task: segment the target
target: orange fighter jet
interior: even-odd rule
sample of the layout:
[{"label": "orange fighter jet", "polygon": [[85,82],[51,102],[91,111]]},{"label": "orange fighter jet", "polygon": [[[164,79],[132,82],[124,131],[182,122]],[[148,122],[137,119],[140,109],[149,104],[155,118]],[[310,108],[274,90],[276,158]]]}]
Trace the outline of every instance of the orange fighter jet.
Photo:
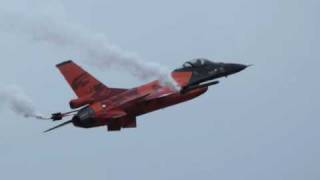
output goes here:
[{"label": "orange fighter jet", "polygon": [[182,89],[178,91],[164,85],[157,80],[151,82],[135,88],[130,89],[112,88],[105,85],[99,81],[72,61],[68,61],[58,64],[57,67],[78,97],[70,102],[70,107],[76,110],[65,113],[53,113],[51,119],[54,121],[62,120],[64,117],[73,116],[72,119],[45,131],[45,133],[71,123],[77,127],[86,128],[90,128],[102,126],[107,126],[108,131],[118,131],[124,128],[133,128],[137,127],[136,117],[160,109],[190,100],[206,92],[208,87],[220,83],[215,79],[240,72],[248,66],[240,64],[218,63],[212,62],[206,59],[194,59],[183,64],[181,68],[174,70],[171,74],[173,78]]}]

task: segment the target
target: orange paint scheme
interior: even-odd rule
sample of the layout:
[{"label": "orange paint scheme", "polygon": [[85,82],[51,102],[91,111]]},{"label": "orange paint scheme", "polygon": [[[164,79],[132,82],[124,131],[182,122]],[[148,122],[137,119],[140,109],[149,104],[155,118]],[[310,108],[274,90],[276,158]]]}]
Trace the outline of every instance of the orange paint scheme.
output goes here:
[{"label": "orange paint scheme", "polygon": [[77,96],[78,98],[70,101],[70,107],[77,110],[65,113],[54,113],[51,119],[55,121],[60,120],[67,116],[74,115],[72,120],[65,122],[44,132],[47,132],[71,123],[78,127],[89,128],[100,126],[107,126],[109,131],[118,131],[122,128],[133,128],[137,126],[136,117],[154,111],[187,101],[199,96],[207,91],[209,86],[215,85],[219,83],[216,79],[237,73],[248,67],[242,64],[226,63],[216,63],[202,58],[200,58],[184,63],[183,66],[175,70],[171,74],[172,77],[181,88],[180,90],[174,90],[167,86],[162,84],[158,80],[130,89],[112,88],[108,87],[99,81],[72,61],[67,61],[56,65]]},{"label": "orange paint scheme", "polygon": [[[57,65],[58,68],[78,98],[70,101],[70,108],[81,108],[80,110],[76,110],[77,114],[71,120],[46,131],[47,132],[72,122],[76,126],[86,128],[101,126],[107,126],[109,131],[117,131],[123,128],[129,128],[136,127],[136,117],[160,109],[190,100],[206,92],[208,88],[204,87],[188,90],[185,94],[163,85],[157,80],[132,89],[110,88],[99,81],[72,61],[67,61]],[[174,71],[171,75],[180,87],[186,87],[190,82],[193,75],[192,71]],[[54,120],[61,120],[65,115],[69,115],[69,113],[55,113],[52,118]]]}]

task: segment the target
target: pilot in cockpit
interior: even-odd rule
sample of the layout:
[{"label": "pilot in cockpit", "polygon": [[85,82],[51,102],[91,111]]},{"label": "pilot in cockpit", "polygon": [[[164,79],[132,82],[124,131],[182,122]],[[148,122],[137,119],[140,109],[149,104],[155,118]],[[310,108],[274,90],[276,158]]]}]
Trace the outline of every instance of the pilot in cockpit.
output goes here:
[{"label": "pilot in cockpit", "polygon": [[213,64],[212,62],[206,59],[202,58],[197,58],[199,59],[194,59],[190,61],[188,61],[183,64],[183,68],[194,67],[205,66],[203,65]]}]

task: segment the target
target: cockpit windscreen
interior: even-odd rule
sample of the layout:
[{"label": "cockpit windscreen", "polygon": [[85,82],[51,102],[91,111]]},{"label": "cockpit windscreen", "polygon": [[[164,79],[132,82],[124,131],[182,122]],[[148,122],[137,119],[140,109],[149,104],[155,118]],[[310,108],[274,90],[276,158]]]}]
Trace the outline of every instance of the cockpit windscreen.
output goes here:
[{"label": "cockpit windscreen", "polygon": [[188,61],[183,64],[183,68],[193,67],[197,67],[201,66],[212,63],[208,60],[203,58],[197,58],[199,59],[194,59],[190,61]]}]

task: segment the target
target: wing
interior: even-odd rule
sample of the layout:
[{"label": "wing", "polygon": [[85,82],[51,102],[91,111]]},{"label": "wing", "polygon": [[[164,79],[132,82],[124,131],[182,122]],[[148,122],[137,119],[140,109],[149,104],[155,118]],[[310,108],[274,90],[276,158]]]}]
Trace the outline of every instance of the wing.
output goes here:
[{"label": "wing", "polygon": [[147,101],[160,98],[165,97],[176,93],[178,93],[174,91],[169,88],[162,88],[154,92],[147,96],[144,100]]},{"label": "wing", "polygon": [[97,95],[97,94],[109,97],[123,92],[127,90],[128,89],[110,88],[109,88],[94,77],[71,60],[58,64],[57,67],[64,77],[70,86],[78,97],[82,97],[90,95]]}]

